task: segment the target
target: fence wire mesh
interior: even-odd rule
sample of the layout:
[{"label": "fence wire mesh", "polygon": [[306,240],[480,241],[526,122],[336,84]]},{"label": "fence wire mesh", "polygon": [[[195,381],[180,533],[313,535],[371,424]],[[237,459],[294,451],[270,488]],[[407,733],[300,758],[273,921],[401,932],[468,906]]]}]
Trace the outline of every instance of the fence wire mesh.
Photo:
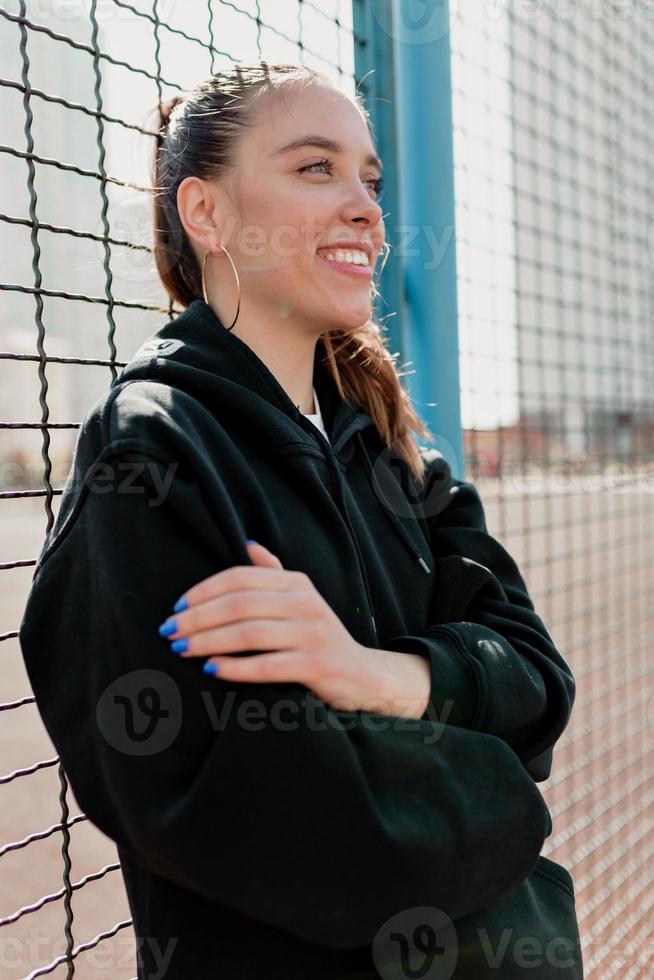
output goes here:
[{"label": "fence wire mesh", "polygon": [[479,487],[491,523],[522,567],[535,603],[577,679],[577,698],[571,722],[556,751],[552,776],[543,786],[555,827],[542,852],[570,868],[574,877],[586,976],[592,980],[654,976],[654,863],[654,705],[649,644],[653,609],[654,415],[654,218],[652,180],[654,10],[643,4],[486,3],[472,10],[461,3],[451,10],[451,20],[462,419],[469,476]]},{"label": "fence wire mesh", "polygon": [[[152,256],[149,159],[155,144],[159,104],[228,64],[262,59],[315,66],[354,95],[355,46],[365,43],[354,31],[352,0],[240,0],[189,4],[166,0],[65,3],[21,0],[0,7],[0,94],[4,127],[0,205],[3,265],[2,280],[0,426],[2,556],[37,554],[56,517],[81,418],[140,345],[165,318],[179,313],[159,283]],[[1,779],[5,796],[3,835],[23,834],[1,848],[3,906],[16,909],[0,919],[0,971],[5,978],[90,971],[117,980],[134,976],[136,949],[115,849],[76,809],[63,769],[40,725],[33,697],[24,695],[27,680],[18,656],[18,628],[36,557],[2,561],[0,568],[11,581],[4,589],[0,639],[5,656],[2,754],[7,773]],[[64,885],[33,901],[44,881],[62,881]],[[26,753],[51,756],[25,767]],[[26,775],[40,782],[24,792]]]},{"label": "fence wire mesh", "polygon": [[[647,646],[654,586],[651,569],[654,412],[652,317],[654,250],[651,167],[654,23],[645,4],[486,4],[472,8],[453,3],[451,24],[462,413],[469,475],[483,494],[489,526],[519,562],[539,611],[577,677],[576,713],[555,754],[553,776],[541,787],[552,810],[554,832],[544,851],[573,870],[587,977],[647,977],[654,972],[651,857],[654,849],[654,706]],[[45,535],[52,527],[80,419],[142,342],[174,310],[159,285],[150,250],[149,158],[156,132],[152,107],[228,63],[263,58],[314,65],[354,92],[356,50],[367,42],[353,29],[360,0],[247,0],[184,4],[161,0],[69,4],[20,0],[0,8],[3,179],[0,183],[1,278],[0,497],[5,586],[0,599],[0,636],[6,664],[0,749],[5,760],[1,897],[5,908],[2,976],[72,975],[84,969],[119,980],[135,974],[131,924],[114,849],[76,809],[64,772],[40,726],[18,653],[18,624],[36,558]],[[46,879],[53,890],[34,901]]]}]

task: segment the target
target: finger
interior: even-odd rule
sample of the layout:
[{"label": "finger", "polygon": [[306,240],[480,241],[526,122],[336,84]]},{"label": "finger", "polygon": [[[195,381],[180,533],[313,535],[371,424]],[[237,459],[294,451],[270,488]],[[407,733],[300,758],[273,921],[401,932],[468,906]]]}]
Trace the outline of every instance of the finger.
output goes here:
[{"label": "finger", "polygon": [[248,541],[246,545],[248,553],[257,566],[282,569],[283,565],[277,556],[270,552],[266,547],[255,541]]},{"label": "finger", "polygon": [[187,590],[174,607],[175,613],[189,607],[234,590],[245,589],[271,589],[283,591],[307,588],[312,583],[304,572],[259,566],[234,565],[202,580]]},{"label": "finger", "polygon": [[308,591],[281,591],[256,589],[233,591],[194,606],[165,620],[159,628],[160,635],[170,640],[240,621],[261,618],[286,619],[299,619],[315,615],[314,596]]},{"label": "finger", "polygon": [[[281,650],[259,655],[239,658],[224,656],[211,657],[203,667],[204,673],[211,673],[218,679],[246,682],[268,683],[273,682],[288,682],[305,683],[302,679],[302,656],[295,650]],[[216,665],[215,673],[209,669],[209,665]]]},{"label": "finger", "polygon": [[262,650],[271,651],[297,648],[300,644],[302,636],[302,623],[292,620],[257,619],[243,621],[199,632],[187,637],[182,637],[172,642],[171,651],[183,657],[202,656],[245,652],[252,650]]}]

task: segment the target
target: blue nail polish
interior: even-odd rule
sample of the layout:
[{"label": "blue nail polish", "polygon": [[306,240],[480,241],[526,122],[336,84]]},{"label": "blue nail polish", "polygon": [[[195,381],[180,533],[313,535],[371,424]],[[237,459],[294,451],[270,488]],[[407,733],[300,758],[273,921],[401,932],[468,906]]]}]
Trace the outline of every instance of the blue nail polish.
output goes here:
[{"label": "blue nail polish", "polygon": [[252,539],[248,539],[246,542],[246,544],[258,544],[258,542]]},{"label": "blue nail polish", "polygon": [[185,638],[179,638],[171,643],[171,650],[176,653],[180,653],[186,651],[188,648],[188,640]]},{"label": "blue nail polish", "polygon": [[186,598],[182,596],[175,604],[173,608],[173,612],[180,612],[188,607],[188,602]]},{"label": "blue nail polish", "polygon": [[208,674],[215,675],[218,671],[218,665],[212,662],[208,662],[203,665],[203,671]]},{"label": "blue nail polish", "polygon": [[159,632],[162,637],[166,637],[177,631],[177,624],[175,619],[169,619],[162,623],[159,627]]}]

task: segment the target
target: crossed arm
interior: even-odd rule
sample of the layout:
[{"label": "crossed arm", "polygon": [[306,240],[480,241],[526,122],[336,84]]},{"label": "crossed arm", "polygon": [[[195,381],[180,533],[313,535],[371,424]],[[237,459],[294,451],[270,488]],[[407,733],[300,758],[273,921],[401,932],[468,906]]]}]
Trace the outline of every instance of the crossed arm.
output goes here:
[{"label": "crossed arm", "polygon": [[436,576],[428,624],[422,636],[397,636],[385,640],[386,647],[423,656],[431,669],[431,689],[427,711],[428,717],[500,737],[513,749],[534,779],[541,782],[550,775],[554,745],[567,725],[574,702],[576,685],[570,668],[558,650],[534,606],[516,562],[500,542],[488,533],[483,504],[474,484],[453,478],[445,460],[438,456],[432,467],[441,471],[448,503],[426,519]]}]

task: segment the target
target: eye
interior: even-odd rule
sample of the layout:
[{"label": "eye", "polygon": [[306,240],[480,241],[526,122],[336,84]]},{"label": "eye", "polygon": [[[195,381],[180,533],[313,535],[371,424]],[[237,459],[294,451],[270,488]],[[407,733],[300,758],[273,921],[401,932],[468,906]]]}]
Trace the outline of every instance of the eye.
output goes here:
[{"label": "eye", "polygon": [[[312,169],[315,167],[324,167],[330,175],[333,171],[334,163],[326,157],[310,165],[304,166],[298,169],[298,173],[310,172],[317,172]],[[384,181],[382,177],[377,178],[370,178],[365,182],[371,185],[378,201],[383,194]]]},{"label": "eye", "polygon": [[327,168],[329,173],[331,173],[333,169],[333,162],[325,158],[318,161],[310,165],[304,166],[299,168],[298,172],[301,173],[312,170],[313,167],[323,166]]},{"label": "eye", "polygon": [[371,178],[368,182],[372,184],[376,195],[376,200],[380,201],[383,196],[384,188],[384,180],[381,176],[378,178]]}]

